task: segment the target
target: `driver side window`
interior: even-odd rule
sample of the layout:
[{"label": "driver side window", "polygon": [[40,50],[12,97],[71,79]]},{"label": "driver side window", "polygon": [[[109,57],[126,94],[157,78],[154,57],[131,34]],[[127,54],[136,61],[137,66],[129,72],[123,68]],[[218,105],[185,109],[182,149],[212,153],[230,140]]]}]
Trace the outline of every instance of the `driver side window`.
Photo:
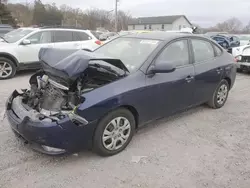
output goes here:
[{"label": "driver side window", "polygon": [[157,61],[163,61],[175,63],[176,67],[179,67],[184,66],[189,64],[189,56],[188,45],[188,41],[186,40],[181,40],[172,43],[165,48],[162,52],[157,59]]},{"label": "driver side window", "polygon": [[30,40],[31,44],[41,44],[48,43],[52,43],[52,32],[50,31],[44,31],[36,33],[26,39]]}]

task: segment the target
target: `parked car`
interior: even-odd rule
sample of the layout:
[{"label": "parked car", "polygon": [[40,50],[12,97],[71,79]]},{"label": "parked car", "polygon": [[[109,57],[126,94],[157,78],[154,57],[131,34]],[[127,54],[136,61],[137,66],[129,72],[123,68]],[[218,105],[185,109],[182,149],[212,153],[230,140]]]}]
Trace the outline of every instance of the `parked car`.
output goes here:
[{"label": "parked car", "polygon": [[13,30],[13,27],[11,25],[5,24],[0,24],[0,38],[5,34]]},{"label": "parked car", "polygon": [[44,27],[42,28],[21,28],[12,31],[4,35],[0,44],[0,79],[7,79],[15,76],[16,72],[17,71],[25,69],[36,69],[40,67],[40,63],[38,57],[39,50],[43,47],[55,48],[68,49],[88,49],[93,50],[101,45],[101,43],[89,30],[85,30],[64,28],[56,28]]},{"label": "parked car", "polygon": [[103,32],[97,31],[92,30],[91,33],[99,40],[100,40],[100,36],[104,33]]},{"label": "parked car", "polygon": [[43,69],[30,77],[30,88],[19,93],[15,90],[7,101],[6,113],[13,131],[29,142],[34,149],[49,154],[61,154],[67,152],[75,152],[85,148],[91,148],[100,155],[108,156],[116,154],[124,150],[131,140],[136,130],[150,121],[176,113],[188,108],[205,103],[216,110],[225,104],[230,90],[234,85],[236,74],[236,67],[233,57],[212,40],[196,35],[159,32],[153,32],[122,36],[109,42],[92,52],[70,50],[48,49],[42,49],[39,55]]},{"label": "parked car", "polygon": [[240,40],[237,36],[221,35],[214,35],[216,36],[212,36],[210,37],[214,40],[224,48],[227,49],[231,49],[231,48],[240,46]]},{"label": "parked car", "polygon": [[204,34],[209,37],[217,35],[226,35],[229,33],[227,32],[208,32]]},{"label": "parked car", "polygon": [[233,48],[233,52],[232,53],[235,58],[236,58],[237,62],[237,71],[240,72],[246,71],[246,72],[250,73],[250,45],[243,45],[245,46],[236,47],[238,48]]},{"label": "parked car", "polygon": [[245,45],[250,45],[250,35],[238,35],[238,36],[240,40],[240,45],[244,46]]},{"label": "parked car", "polygon": [[104,33],[100,35],[100,40],[103,41],[107,40],[108,39],[111,37],[113,37],[117,35],[117,33],[115,32],[107,32],[109,33]]}]

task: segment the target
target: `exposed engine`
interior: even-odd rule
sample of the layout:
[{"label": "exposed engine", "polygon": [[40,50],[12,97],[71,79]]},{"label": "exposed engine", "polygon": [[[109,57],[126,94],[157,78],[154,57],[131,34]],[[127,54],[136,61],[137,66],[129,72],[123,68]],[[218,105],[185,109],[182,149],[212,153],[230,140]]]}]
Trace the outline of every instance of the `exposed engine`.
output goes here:
[{"label": "exposed engine", "polygon": [[83,102],[84,102],[84,98],[81,95],[84,93],[88,92],[101,86],[109,83],[121,77],[121,76],[107,70],[103,69],[99,67],[93,67],[88,69],[88,72],[79,77],[70,87],[65,86],[58,82],[50,78],[43,72],[39,72],[33,75],[30,80],[30,86],[31,84],[30,90],[24,90],[23,99],[23,103],[34,109],[39,112],[46,110],[52,112],[68,111],[74,109],[74,107]]}]

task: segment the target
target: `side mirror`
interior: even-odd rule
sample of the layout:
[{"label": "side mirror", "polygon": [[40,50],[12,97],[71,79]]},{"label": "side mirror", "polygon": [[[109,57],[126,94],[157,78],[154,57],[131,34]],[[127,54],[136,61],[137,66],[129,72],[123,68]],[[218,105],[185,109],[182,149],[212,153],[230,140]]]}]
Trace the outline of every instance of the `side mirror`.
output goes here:
[{"label": "side mirror", "polygon": [[24,39],[22,42],[23,45],[27,45],[31,44],[31,41],[27,39]]},{"label": "side mirror", "polygon": [[149,74],[162,73],[167,73],[174,72],[176,68],[175,63],[170,61],[160,61],[158,62],[154,65],[151,66],[148,71]]}]

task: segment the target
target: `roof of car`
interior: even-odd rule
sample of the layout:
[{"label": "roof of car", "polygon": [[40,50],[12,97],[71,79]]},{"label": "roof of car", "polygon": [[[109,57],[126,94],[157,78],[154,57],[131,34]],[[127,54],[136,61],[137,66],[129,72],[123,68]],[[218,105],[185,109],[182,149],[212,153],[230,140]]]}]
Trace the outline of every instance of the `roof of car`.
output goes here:
[{"label": "roof of car", "polygon": [[141,38],[144,39],[148,39],[163,40],[165,41],[170,40],[181,37],[185,37],[196,36],[203,38],[204,38],[204,37],[200,35],[196,35],[192,34],[192,35],[184,33],[166,32],[161,31],[157,32],[141,33],[132,34],[126,35],[121,37]]}]

